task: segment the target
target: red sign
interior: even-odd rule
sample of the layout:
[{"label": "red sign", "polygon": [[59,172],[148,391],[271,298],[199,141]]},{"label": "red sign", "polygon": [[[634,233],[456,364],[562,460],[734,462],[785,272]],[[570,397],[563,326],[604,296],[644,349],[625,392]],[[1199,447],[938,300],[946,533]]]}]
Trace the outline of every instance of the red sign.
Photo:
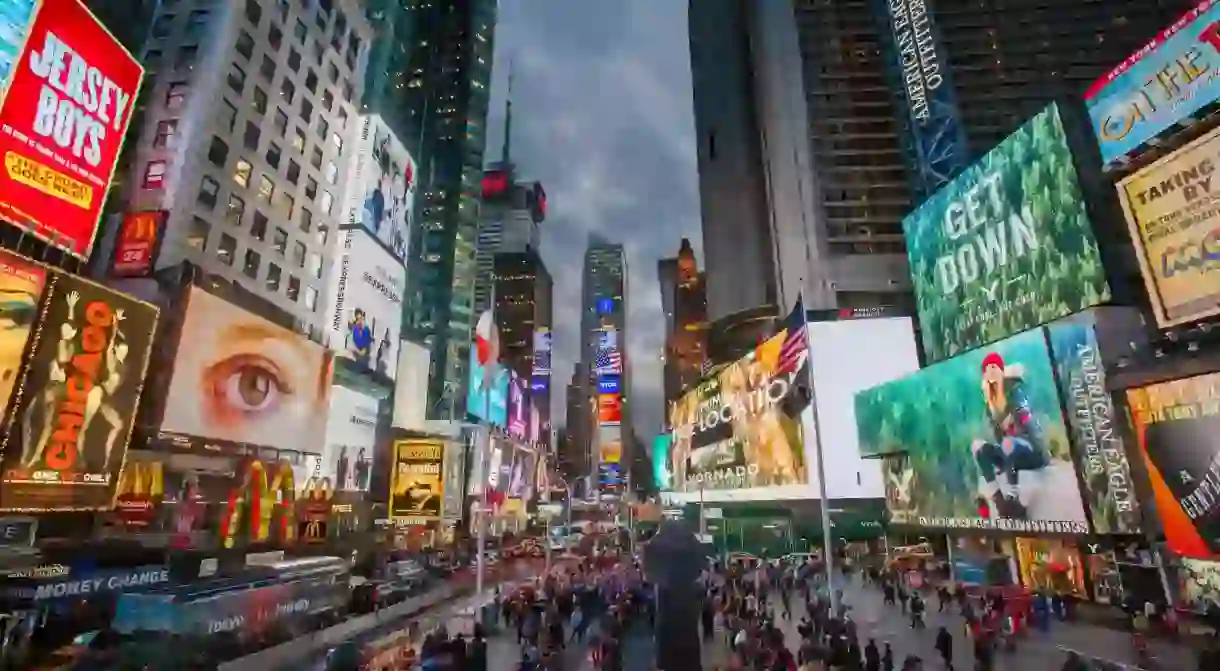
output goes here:
[{"label": "red sign", "polygon": [[120,278],[145,277],[152,273],[159,240],[166,215],[166,211],[149,211],[127,214],[123,221],[115,248],[115,254],[111,269],[111,276]]},{"label": "red sign", "polygon": [[619,424],[622,420],[622,411],[621,396],[618,394],[600,394],[598,402],[599,418],[599,424]]},{"label": "red sign", "polygon": [[24,48],[15,60],[0,111],[0,155],[4,164],[0,174],[0,217],[83,260],[90,254],[102,208],[143,75],[143,68],[105,29],[79,0],[41,0],[29,29]]}]

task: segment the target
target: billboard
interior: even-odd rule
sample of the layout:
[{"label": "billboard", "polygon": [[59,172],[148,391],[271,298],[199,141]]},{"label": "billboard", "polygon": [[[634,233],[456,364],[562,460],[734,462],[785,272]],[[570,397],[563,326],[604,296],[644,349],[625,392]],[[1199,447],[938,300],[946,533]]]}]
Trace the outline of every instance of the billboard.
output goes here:
[{"label": "billboard", "polygon": [[0,416],[8,405],[22,364],[27,342],[39,313],[40,300],[47,281],[48,271],[43,265],[0,249]]},{"label": "billboard", "polygon": [[479,363],[476,348],[471,348],[470,380],[467,386],[467,413],[480,420],[502,428],[507,426],[508,416],[509,370],[497,362],[486,366]]},{"label": "billboard", "polygon": [[1106,301],[1110,293],[1058,108],[1052,104],[994,148],[904,219],[903,224],[925,351],[929,361],[938,361]]},{"label": "billboard", "polygon": [[440,519],[445,486],[443,475],[443,464],[446,451],[444,443],[431,439],[406,439],[394,441],[394,468],[388,509],[391,518],[424,521]]},{"label": "billboard", "polygon": [[599,377],[597,381],[598,391],[599,394],[617,394],[621,393],[621,375],[605,375]]},{"label": "billboard", "polygon": [[3,445],[0,508],[30,510],[98,510],[112,507],[138,403],[158,317],[157,308],[76,276],[54,271],[46,281],[41,315],[27,363],[18,380]]},{"label": "billboard", "polygon": [[322,452],[330,403],[332,363],[330,354],[324,347],[196,287],[190,288],[171,380],[166,398],[161,431],[250,446],[270,447],[318,454]]},{"label": "billboard", "polygon": [[529,500],[533,498],[535,484],[537,455],[535,451],[518,446],[512,450],[512,460],[508,478],[507,497],[513,499]]},{"label": "billboard", "polygon": [[932,193],[948,182],[968,164],[970,156],[965,136],[959,121],[955,91],[949,76],[948,60],[933,19],[933,8],[928,0],[877,0],[886,16],[887,52],[893,70],[904,92],[910,124],[919,163],[918,169],[924,193]]},{"label": "billboard", "polygon": [[808,473],[801,429],[797,418],[808,405],[808,394],[801,393],[807,356],[806,340],[799,317],[796,321],[790,318],[782,331],[739,360],[721,369],[671,405],[669,420],[673,439],[671,457],[674,488],[688,491],[750,488],[808,484]]},{"label": "billboard", "polygon": [[1220,276],[1213,273],[1215,260],[1220,251],[1220,192],[1211,190],[1216,163],[1215,158],[1220,151],[1220,129],[1216,129],[1118,182],[1117,188],[1135,247],[1157,324],[1164,328],[1220,314]]},{"label": "billboard", "polygon": [[9,28],[0,39],[0,72],[4,75],[0,108],[0,155],[4,155],[6,168],[0,175],[0,217],[83,261],[90,255],[102,209],[143,76],[143,67],[107,31],[79,0],[18,0],[5,3],[4,24]]},{"label": "billboard", "polygon": [[161,210],[130,213],[124,215],[118,235],[109,273],[110,277],[121,278],[146,277],[153,273],[169,212]]},{"label": "billboard", "polygon": [[351,491],[368,492],[376,454],[376,436],[379,402],[376,398],[345,387],[333,386],[330,392],[330,402],[326,420],[325,443],[321,455],[307,457],[307,461],[314,464],[311,469],[314,477],[322,478],[333,490],[338,492]]},{"label": "billboard", "polygon": [[416,189],[416,164],[409,153],[378,114],[362,115],[355,127],[355,147],[349,167],[347,185],[346,226],[363,228],[387,247],[399,263],[405,262]]},{"label": "billboard", "polygon": [[331,348],[341,355],[356,362],[362,369],[374,371],[393,379],[396,374],[402,319],[402,299],[406,284],[406,267],[365,231],[360,229],[342,230],[337,272],[332,272],[332,288],[329,312],[330,326],[329,340]]},{"label": "billboard", "polygon": [[652,450],[652,463],[654,483],[659,490],[669,490],[672,486],[672,473],[669,466],[669,454],[672,441],[672,436],[668,434],[659,434],[654,439]]},{"label": "billboard", "polygon": [[620,394],[614,393],[602,393],[598,395],[598,416],[600,425],[619,425],[622,421],[622,398]]},{"label": "billboard", "polygon": [[855,395],[855,410],[860,453],[865,456],[886,455],[884,469],[887,506],[893,523],[925,527],[987,529],[1027,532],[1089,533],[1048,345],[1042,329],[1031,330]]},{"label": "billboard", "polygon": [[618,343],[618,331],[611,326],[600,330],[598,334],[598,344],[595,356],[594,367],[594,374],[598,376],[609,375],[621,375],[623,371],[622,358]]},{"label": "billboard", "polygon": [[[424,345],[403,339],[399,344],[398,365],[395,381],[394,401],[392,417],[392,426],[417,431],[425,431],[427,387],[431,364],[431,350]],[[450,399],[450,403],[455,403],[456,399]],[[461,419],[453,415],[452,419]],[[452,407],[445,410],[452,411]]]},{"label": "billboard", "polygon": [[533,359],[532,378],[546,377],[551,375],[551,361],[553,341],[553,335],[549,327],[539,326],[534,330],[533,341]]},{"label": "billboard", "polygon": [[508,404],[507,411],[508,416],[507,429],[510,436],[518,440],[527,440],[529,432],[529,404],[525,381],[520,378],[515,371],[509,370]]},{"label": "billboard", "polygon": [[1176,555],[1205,559],[1216,559],[1220,554],[1220,497],[1215,496],[1220,487],[1220,373],[1212,373],[1158,384],[1127,391],[1128,406],[1141,455],[1146,465],[1155,503],[1169,547]]},{"label": "billboard", "polygon": [[445,444],[442,466],[443,470],[442,489],[442,517],[449,520],[460,519],[463,510],[466,457],[467,452],[466,447],[462,442],[450,441]]},{"label": "billboard", "polygon": [[1195,113],[1220,97],[1220,84],[1213,75],[1220,65],[1220,38],[1213,25],[1220,19],[1220,4],[1215,0],[1204,0],[1092,85],[1085,94],[1085,100],[1105,165],[1128,154],[1166,130],[1173,124]]}]

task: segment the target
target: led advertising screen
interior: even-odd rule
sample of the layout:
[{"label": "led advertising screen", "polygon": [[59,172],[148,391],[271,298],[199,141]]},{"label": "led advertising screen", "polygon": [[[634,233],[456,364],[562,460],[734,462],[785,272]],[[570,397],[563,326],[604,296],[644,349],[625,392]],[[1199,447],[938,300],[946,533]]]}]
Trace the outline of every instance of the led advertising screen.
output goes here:
[{"label": "led advertising screen", "polygon": [[1107,164],[1130,153],[1166,130],[1175,123],[1195,113],[1220,97],[1220,84],[1213,75],[1220,65],[1220,37],[1215,30],[1215,24],[1220,18],[1220,7],[1216,0],[1204,0],[1147,44],[1128,57],[1113,70],[1095,82],[1084,95],[1103,160]]},{"label": "led advertising screen", "polygon": [[1058,109],[1052,104],[959,175],[904,219],[903,226],[927,360],[936,362],[1108,300],[1110,293]]},{"label": "led advertising screen", "polygon": [[18,378],[28,340],[39,314],[40,300],[47,281],[48,269],[33,261],[0,249],[0,413],[7,407]]},{"label": "led advertising screen", "polygon": [[525,381],[520,378],[515,371],[509,370],[508,403],[508,424],[507,429],[510,436],[522,442],[528,438],[529,426],[529,407]]},{"label": "led advertising screen", "polygon": [[324,444],[330,401],[332,369],[331,355],[324,347],[196,287],[190,288],[161,427],[163,432],[251,446],[258,446],[320,454]]},{"label": "led advertising screen", "polygon": [[1220,276],[1214,273],[1214,260],[1220,240],[1220,192],[1211,190],[1216,157],[1220,152],[1220,128],[1191,142],[1180,149],[1119,181],[1117,188],[1135,246],[1157,324],[1165,328],[1220,314]]},{"label": "led advertising screen", "polygon": [[[157,308],[76,276],[53,271],[45,283],[41,317],[25,368],[14,388],[13,410],[3,444],[0,508],[32,510],[99,510],[112,508],[158,320]],[[19,305],[27,297],[19,292],[14,296]]]},{"label": "led advertising screen", "polygon": [[599,377],[597,381],[598,394],[617,394],[621,393],[621,376],[617,375],[605,375]]},{"label": "led advertising screen", "polygon": [[532,499],[535,485],[537,452],[517,445],[513,452],[513,459],[509,475],[509,483],[506,496],[513,499],[519,499],[527,501]]},{"label": "led advertising screen", "polygon": [[109,273],[111,277],[120,278],[147,277],[153,273],[169,212],[162,210],[130,213],[125,215],[120,228]]},{"label": "led advertising screen", "polygon": [[654,439],[652,450],[652,462],[654,482],[659,490],[669,490],[672,486],[672,473],[669,466],[669,455],[672,436],[668,434],[659,434]]},{"label": "led advertising screen", "polygon": [[444,497],[443,466],[445,447],[441,441],[427,439],[395,440],[393,448],[395,462],[392,480],[392,488],[389,500],[389,514],[393,519],[419,523],[440,519]]},{"label": "led advertising screen", "polygon": [[330,403],[326,422],[325,443],[314,475],[324,478],[336,492],[352,491],[368,492],[376,454],[376,436],[379,402],[376,398],[345,387],[333,386],[330,392]]},{"label": "led advertising screen", "polygon": [[805,484],[809,482],[799,417],[808,404],[808,396],[800,393],[807,356],[806,339],[799,322],[790,319],[785,329],[736,362],[719,370],[670,406],[670,422],[672,437],[671,463],[675,489],[687,491],[750,488]]},{"label": "led advertising screen", "polygon": [[594,374],[598,376],[615,375],[621,375],[623,371],[622,358],[618,343],[618,332],[612,327],[607,327],[600,330],[598,334],[598,344],[594,364]]},{"label": "led advertising screen", "polygon": [[89,258],[102,208],[142,80],[144,68],[103,27],[79,0],[41,0],[32,6],[29,0],[4,2],[4,23],[8,29],[0,39],[0,72],[5,73],[0,114],[0,155],[4,155],[6,170],[0,172],[0,217],[78,258]]},{"label": "led advertising screen", "polygon": [[362,115],[355,127],[355,147],[350,163],[347,183],[346,226],[364,228],[389,249],[400,264],[406,257],[410,227],[416,189],[416,166],[413,158],[379,115]]},{"label": "led advertising screen", "polygon": [[549,327],[539,326],[535,329],[533,340],[533,359],[532,378],[548,377],[551,373],[551,366],[553,339],[553,335]]},{"label": "led advertising screen", "polygon": [[604,426],[609,425],[619,425],[622,421],[622,398],[620,394],[614,393],[603,393],[598,395],[598,408],[599,424]]},{"label": "led advertising screen", "polygon": [[1007,531],[1089,533],[1047,341],[1041,329],[1035,329],[857,394],[855,404],[859,446],[862,455],[887,455],[884,466],[887,507],[894,524],[944,528],[998,529]]},{"label": "led advertising screen", "polygon": [[1153,385],[1127,391],[1128,407],[1152,488],[1156,507],[1169,548],[1177,555],[1202,559],[1220,559],[1220,499],[1215,493],[1220,490],[1220,374],[1212,373]]},{"label": "led advertising screen", "polygon": [[509,371],[499,363],[493,363],[488,366],[481,365],[478,360],[476,348],[472,348],[471,353],[470,371],[471,378],[467,386],[467,413],[480,420],[502,428],[507,426],[508,414]]},{"label": "led advertising screen", "polygon": [[406,284],[406,267],[363,229],[347,229],[341,231],[336,273],[332,272],[329,308],[330,332],[330,347],[340,355],[354,361],[364,370],[370,370],[393,379],[396,374],[402,319],[402,299]]}]

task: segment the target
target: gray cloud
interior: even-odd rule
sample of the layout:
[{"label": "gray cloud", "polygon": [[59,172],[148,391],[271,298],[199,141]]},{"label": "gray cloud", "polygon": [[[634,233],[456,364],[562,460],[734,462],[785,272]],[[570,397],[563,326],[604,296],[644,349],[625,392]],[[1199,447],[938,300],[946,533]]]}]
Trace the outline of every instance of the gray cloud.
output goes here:
[{"label": "gray cloud", "polygon": [[501,0],[487,148],[488,161],[499,159],[510,58],[514,69],[512,155],[523,176],[543,182],[550,206],[543,239],[543,256],[555,282],[556,346],[554,366],[555,413],[563,413],[563,392],[577,356],[581,266],[588,233],[595,232],[626,246],[628,271],[628,350],[636,428],[645,440],[660,426],[662,414],[660,356],[663,343],[663,326],[655,262],[676,252],[681,237],[690,237],[699,248],[699,220],[685,0],[616,0],[612,2],[573,2],[569,0]]}]

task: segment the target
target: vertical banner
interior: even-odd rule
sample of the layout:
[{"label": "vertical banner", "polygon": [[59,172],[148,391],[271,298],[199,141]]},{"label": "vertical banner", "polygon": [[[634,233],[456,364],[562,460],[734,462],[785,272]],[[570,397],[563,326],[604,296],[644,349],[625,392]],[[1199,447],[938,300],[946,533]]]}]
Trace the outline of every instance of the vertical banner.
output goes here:
[{"label": "vertical banner", "polygon": [[40,301],[47,279],[47,270],[42,266],[28,259],[0,250],[0,416],[8,405],[22,364],[25,348],[38,314]]},{"label": "vertical banner", "polygon": [[442,485],[443,494],[441,516],[447,520],[455,520],[461,518],[463,510],[464,496],[464,476],[466,464],[466,448],[462,442],[450,441],[445,444],[443,464],[444,475]]},{"label": "vertical banner", "polygon": [[42,315],[30,355],[13,397],[13,410],[4,437],[0,499],[0,508],[26,510],[104,510],[112,507],[140,394],[158,316],[157,308],[76,276],[54,272],[47,286]]},{"label": "vertical banner", "polygon": [[110,277],[121,278],[147,277],[153,273],[168,213],[162,210],[131,213],[125,215],[120,229],[110,270]]},{"label": "vertical banner", "polygon": [[444,446],[441,441],[430,439],[402,439],[394,442],[394,469],[388,507],[390,516],[397,521],[404,520],[408,523],[422,523],[440,518],[444,488],[442,473]]}]

